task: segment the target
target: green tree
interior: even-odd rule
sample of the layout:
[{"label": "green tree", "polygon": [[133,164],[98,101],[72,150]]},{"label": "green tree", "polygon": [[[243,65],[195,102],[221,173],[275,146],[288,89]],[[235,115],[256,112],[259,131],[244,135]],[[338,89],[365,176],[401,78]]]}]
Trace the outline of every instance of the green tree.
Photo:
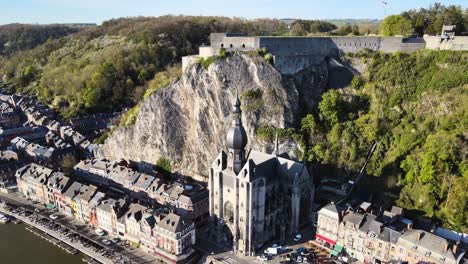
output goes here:
[{"label": "green tree", "polygon": [[333,127],[336,124],[340,121],[342,113],[343,107],[343,99],[341,94],[335,90],[331,89],[322,95],[322,99],[319,104],[320,116],[321,119],[326,122],[329,128]]},{"label": "green tree", "polygon": [[382,22],[380,25],[379,30],[381,35],[386,36],[402,35],[405,36],[410,34],[413,32],[413,28],[410,20],[406,18],[401,15],[390,15],[392,16],[387,16]]},{"label": "green tree", "polygon": [[292,26],[291,30],[290,32],[292,36],[302,36],[306,35],[307,32],[305,30],[302,24],[300,23],[294,23]]}]

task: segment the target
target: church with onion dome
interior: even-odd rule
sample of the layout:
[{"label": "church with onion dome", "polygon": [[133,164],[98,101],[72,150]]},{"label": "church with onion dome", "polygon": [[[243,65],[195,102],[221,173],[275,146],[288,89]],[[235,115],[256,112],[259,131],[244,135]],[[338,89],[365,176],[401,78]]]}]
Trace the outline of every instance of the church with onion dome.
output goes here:
[{"label": "church with onion dome", "polygon": [[233,120],[226,137],[227,151],[221,151],[210,167],[208,187],[210,192],[209,199],[209,213],[213,225],[211,237],[219,243],[232,247],[233,251],[243,255],[254,255],[255,251],[269,241],[284,241],[292,237],[304,226],[312,221],[312,207],[314,192],[312,176],[308,171],[306,166],[302,163],[282,157],[277,153],[278,147],[276,139],[275,152],[270,154],[252,150],[245,150],[248,140],[246,132],[242,124],[241,102],[237,96],[232,113]]}]

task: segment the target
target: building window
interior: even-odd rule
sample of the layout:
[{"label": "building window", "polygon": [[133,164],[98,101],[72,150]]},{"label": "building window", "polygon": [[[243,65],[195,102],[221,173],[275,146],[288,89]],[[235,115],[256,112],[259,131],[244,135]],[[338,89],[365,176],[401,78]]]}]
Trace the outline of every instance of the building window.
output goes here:
[{"label": "building window", "polygon": [[230,48],[233,48],[233,44],[230,44]]}]

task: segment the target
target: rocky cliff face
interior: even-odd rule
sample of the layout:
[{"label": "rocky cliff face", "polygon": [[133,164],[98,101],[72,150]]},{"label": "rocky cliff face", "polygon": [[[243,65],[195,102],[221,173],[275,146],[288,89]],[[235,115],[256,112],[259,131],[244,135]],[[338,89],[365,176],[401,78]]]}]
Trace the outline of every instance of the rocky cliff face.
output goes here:
[{"label": "rocky cliff face", "polygon": [[[221,149],[226,149],[225,142],[226,131],[230,125],[232,105],[237,92],[241,98],[243,113],[242,119],[249,138],[247,148],[271,152],[273,146],[255,139],[255,130],[262,125],[269,125],[281,128],[294,126],[298,121],[298,117],[313,106],[325,88],[327,81],[327,64],[306,69],[292,76],[282,76],[275,68],[258,57],[241,54],[234,54],[226,58],[217,60],[205,69],[199,65],[194,65],[186,70],[180,80],[150,96],[142,105],[136,123],[133,127],[118,128],[97,151],[97,155],[111,159],[123,158],[138,161],[143,161],[154,164],[162,156],[169,158],[172,162],[172,167],[182,174],[192,176],[207,176],[212,161]],[[283,141],[280,150],[294,151],[296,144],[290,141]]]}]

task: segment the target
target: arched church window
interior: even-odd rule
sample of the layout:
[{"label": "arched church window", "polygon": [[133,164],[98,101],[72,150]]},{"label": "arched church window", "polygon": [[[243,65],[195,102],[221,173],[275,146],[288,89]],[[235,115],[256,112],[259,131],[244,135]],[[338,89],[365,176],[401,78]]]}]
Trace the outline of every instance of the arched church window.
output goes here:
[{"label": "arched church window", "polygon": [[228,220],[229,222],[233,223],[234,219],[233,218],[234,215],[233,214],[233,211],[234,213],[232,203],[229,201],[227,201],[224,205],[224,218]]},{"label": "arched church window", "polygon": [[262,180],[260,180],[259,187],[261,187],[265,186],[264,181]]}]

